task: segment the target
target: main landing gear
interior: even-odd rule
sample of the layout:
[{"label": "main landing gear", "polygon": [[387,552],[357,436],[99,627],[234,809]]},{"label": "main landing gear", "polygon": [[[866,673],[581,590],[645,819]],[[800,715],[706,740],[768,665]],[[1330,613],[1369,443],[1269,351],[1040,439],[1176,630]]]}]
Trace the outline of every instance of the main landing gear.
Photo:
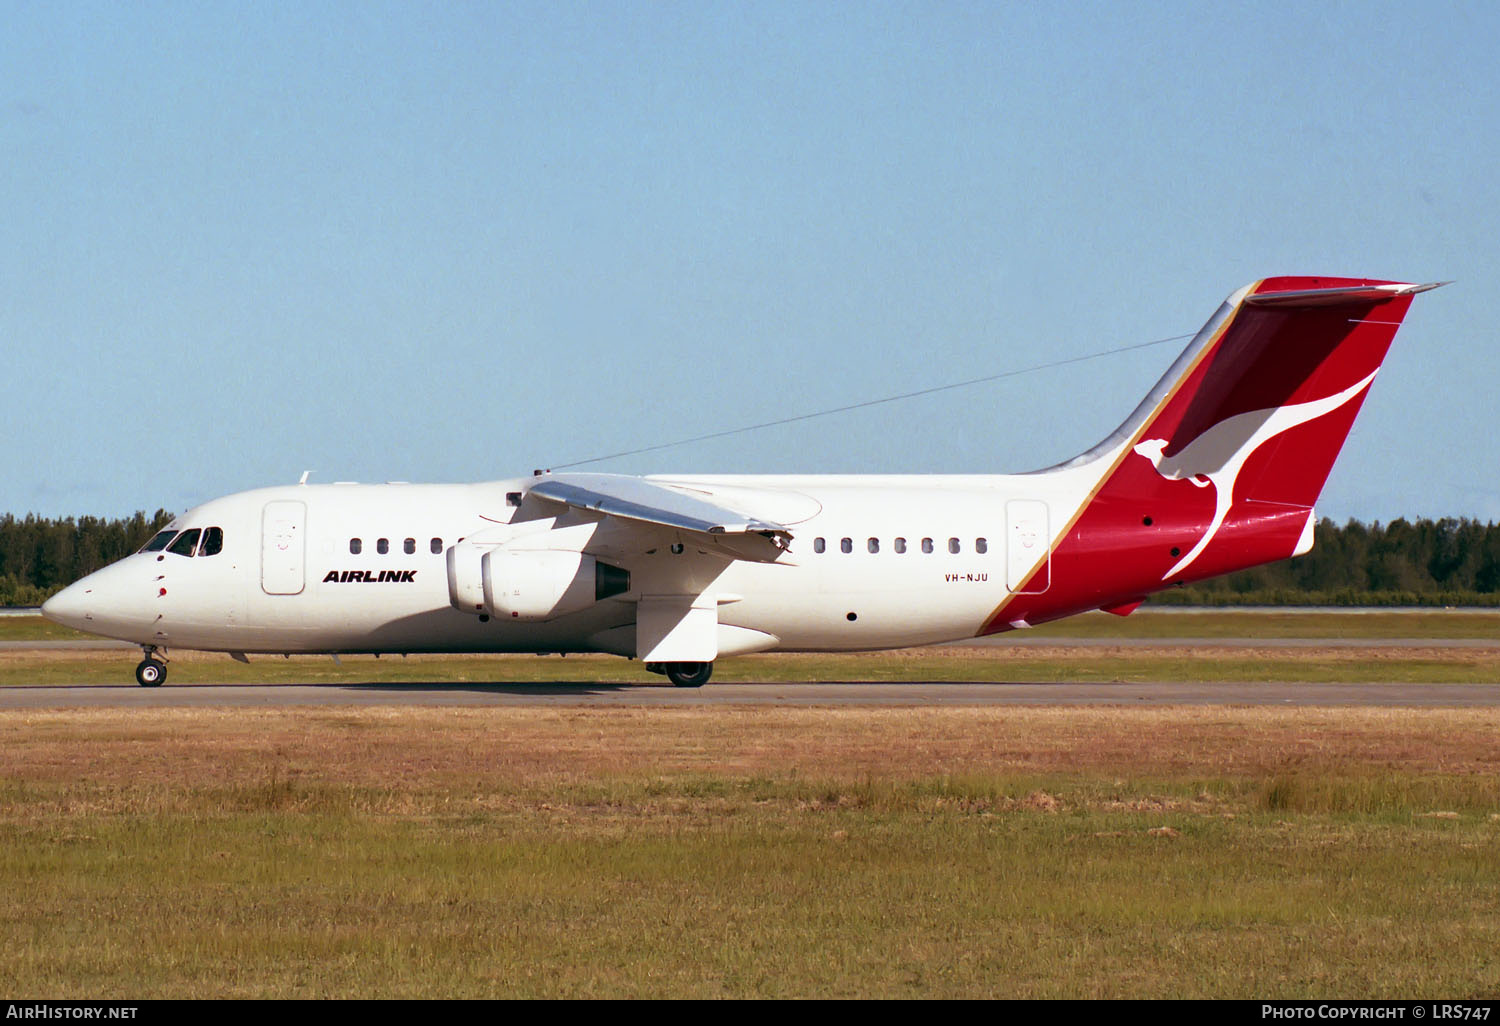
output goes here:
[{"label": "main landing gear", "polygon": [[649,662],[644,667],[650,672],[667,676],[676,687],[700,687],[707,683],[712,675],[713,662]]},{"label": "main landing gear", "polygon": [[142,648],[145,659],[136,667],[135,674],[138,684],[143,687],[157,687],[165,680],[167,672],[164,660],[160,660],[155,657],[157,650],[156,646],[143,644]]},{"label": "main landing gear", "polygon": [[665,674],[676,687],[696,688],[705,685],[712,675],[713,662],[678,662],[665,664]]}]

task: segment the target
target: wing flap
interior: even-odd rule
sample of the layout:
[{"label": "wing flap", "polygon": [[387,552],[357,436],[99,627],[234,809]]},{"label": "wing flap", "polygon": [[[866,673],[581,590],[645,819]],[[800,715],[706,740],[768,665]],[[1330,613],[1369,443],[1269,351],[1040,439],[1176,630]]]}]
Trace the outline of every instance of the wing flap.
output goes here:
[{"label": "wing flap", "polygon": [[626,520],[671,529],[697,536],[700,542],[722,550],[733,558],[762,562],[774,562],[790,544],[791,532],[782,524],[748,515],[725,505],[695,496],[673,487],[623,475],[601,474],[547,475],[530,486],[528,494],[542,499]]}]

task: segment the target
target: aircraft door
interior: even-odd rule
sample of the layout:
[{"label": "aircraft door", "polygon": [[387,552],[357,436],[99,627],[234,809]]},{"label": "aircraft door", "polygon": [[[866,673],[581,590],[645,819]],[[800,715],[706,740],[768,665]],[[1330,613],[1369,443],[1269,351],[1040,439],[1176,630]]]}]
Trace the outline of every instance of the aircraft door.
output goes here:
[{"label": "aircraft door", "polygon": [[1045,502],[1034,500],[1011,500],[1006,503],[1006,588],[1013,593],[1031,594],[1045,592],[1050,586],[1050,531],[1048,506]]},{"label": "aircraft door", "polygon": [[279,500],[267,503],[263,510],[262,588],[265,593],[273,595],[298,595],[304,590],[305,538],[306,507],[304,502]]}]

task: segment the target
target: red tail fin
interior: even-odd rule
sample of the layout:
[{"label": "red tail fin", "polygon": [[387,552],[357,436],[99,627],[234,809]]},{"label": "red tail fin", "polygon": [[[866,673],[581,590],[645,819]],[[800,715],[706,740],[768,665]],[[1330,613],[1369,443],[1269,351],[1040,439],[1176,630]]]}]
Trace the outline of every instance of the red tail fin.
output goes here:
[{"label": "red tail fin", "polygon": [[1020,619],[1033,623],[1085,609],[1125,603],[1154,590],[1306,552],[1311,540],[1312,508],[1414,294],[1436,286],[1337,278],[1282,277],[1263,280],[1231,296],[1127,422],[1102,444],[1070,465],[1098,463],[1101,470],[1092,494],[1054,543],[1047,589],[1013,597],[990,618],[987,633]]}]

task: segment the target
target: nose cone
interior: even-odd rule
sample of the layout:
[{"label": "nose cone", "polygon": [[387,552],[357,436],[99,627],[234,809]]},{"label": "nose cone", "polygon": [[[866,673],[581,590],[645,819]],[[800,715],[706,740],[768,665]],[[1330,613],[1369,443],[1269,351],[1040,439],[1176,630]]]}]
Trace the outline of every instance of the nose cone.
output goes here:
[{"label": "nose cone", "polygon": [[158,611],[149,606],[148,590],[151,584],[154,564],[133,555],[98,571],[69,586],[43,604],[42,613],[50,620],[90,633],[132,641],[151,637],[152,623]]},{"label": "nose cone", "polygon": [[67,587],[43,603],[41,611],[46,618],[60,624],[77,629],[86,631],[90,630],[92,607],[94,603],[93,589],[89,584],[89,578],[85,578]]}]

